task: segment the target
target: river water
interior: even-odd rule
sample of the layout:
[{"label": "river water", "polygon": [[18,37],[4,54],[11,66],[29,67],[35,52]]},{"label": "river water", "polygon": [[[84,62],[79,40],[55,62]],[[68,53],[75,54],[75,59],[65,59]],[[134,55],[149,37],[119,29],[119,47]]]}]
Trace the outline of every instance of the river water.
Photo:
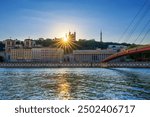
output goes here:
[{"label": "river water", "polygon": [[14,100],[18,99],[29,100],[33,100],[37,99],[42,100],[69,100],[67,99],[76,100],[87,100],[85,99],[96,100],[106,99],[113,100],[111,99],[119,100],[123,99],[124,100],[150,100],[150,69],[128,68],[116,68],[112,69],[98,68],[35,68],[37,69],[32,68],[28,69],[24,68],[20,69],[12,68],[0,68],[0,100]]}]

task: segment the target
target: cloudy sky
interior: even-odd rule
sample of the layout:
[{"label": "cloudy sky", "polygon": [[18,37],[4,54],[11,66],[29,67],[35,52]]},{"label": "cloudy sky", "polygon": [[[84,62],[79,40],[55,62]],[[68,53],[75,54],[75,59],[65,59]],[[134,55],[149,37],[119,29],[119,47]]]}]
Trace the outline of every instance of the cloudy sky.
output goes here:
[{"label": "cloudy sky", "polygon": [[[119,39],[121,43],[122,42],[127,42],[134,43],[137,37],[137,44],[144,38],[143,43],[150,43],[150,36],[148,31],[150,26],[148,22],[150,19],[150,14],[148,8],[148,6],[150,10],[149,0],[133,0],[0,0],[0,41],[10,37],[19,39],[23,40],[24,38],[28,38],[29,36],[34,39],[42,37],[46,38],[63,37],[69,30],[73,32],[76,31],[77,33],[77,39],[94,39],[99,41],[99,34],[101,29],[103,32],[103,41],[107,42],[113,41],[118,42]],[[134,16],[136,18],[130,27],[129,26],[133,20]],[[129,29],[122,35],[127,28]],[[135,15],[139,12],[138,16]]]}]

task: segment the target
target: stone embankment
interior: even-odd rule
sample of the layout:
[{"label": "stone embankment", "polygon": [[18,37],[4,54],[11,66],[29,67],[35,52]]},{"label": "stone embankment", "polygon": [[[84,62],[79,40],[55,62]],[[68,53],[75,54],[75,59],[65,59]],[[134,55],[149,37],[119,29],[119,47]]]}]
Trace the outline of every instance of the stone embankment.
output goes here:
[{"label": "stone embankment", "polygon": [[0,63],[0,68],[150,68],[150,62],[121,62],[119,63]]}]

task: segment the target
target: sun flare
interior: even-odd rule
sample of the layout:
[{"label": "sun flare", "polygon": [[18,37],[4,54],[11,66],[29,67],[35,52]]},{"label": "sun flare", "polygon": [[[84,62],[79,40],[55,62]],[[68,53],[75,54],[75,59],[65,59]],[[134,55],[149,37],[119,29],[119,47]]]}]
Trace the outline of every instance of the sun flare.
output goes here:
[{"label": "sun flare", "polygon": [[64,49],[65,53],[69,53],[73,51],[73,49],[74,49],[79,45],[74,41],[76,40],[71,38],[73,38],[75,34],[71,34],[71,32],[69,32],[68,36],[67,34],[63,37],[56,40],[56,47]]},{"label": "sun flare", "polygon": [[68,42],[68,38],[66,37],[64,37],[63,40],[65,43]]}]

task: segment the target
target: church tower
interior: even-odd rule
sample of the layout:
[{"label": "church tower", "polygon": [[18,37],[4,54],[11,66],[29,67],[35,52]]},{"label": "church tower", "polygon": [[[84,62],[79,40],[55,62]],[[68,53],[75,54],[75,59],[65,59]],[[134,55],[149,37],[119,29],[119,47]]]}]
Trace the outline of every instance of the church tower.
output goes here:
[{"label": "church tower", "polygon": [[67,37],[70,41],[76,41],[76,32],[72,33],[69,31],[69,33]]}]

